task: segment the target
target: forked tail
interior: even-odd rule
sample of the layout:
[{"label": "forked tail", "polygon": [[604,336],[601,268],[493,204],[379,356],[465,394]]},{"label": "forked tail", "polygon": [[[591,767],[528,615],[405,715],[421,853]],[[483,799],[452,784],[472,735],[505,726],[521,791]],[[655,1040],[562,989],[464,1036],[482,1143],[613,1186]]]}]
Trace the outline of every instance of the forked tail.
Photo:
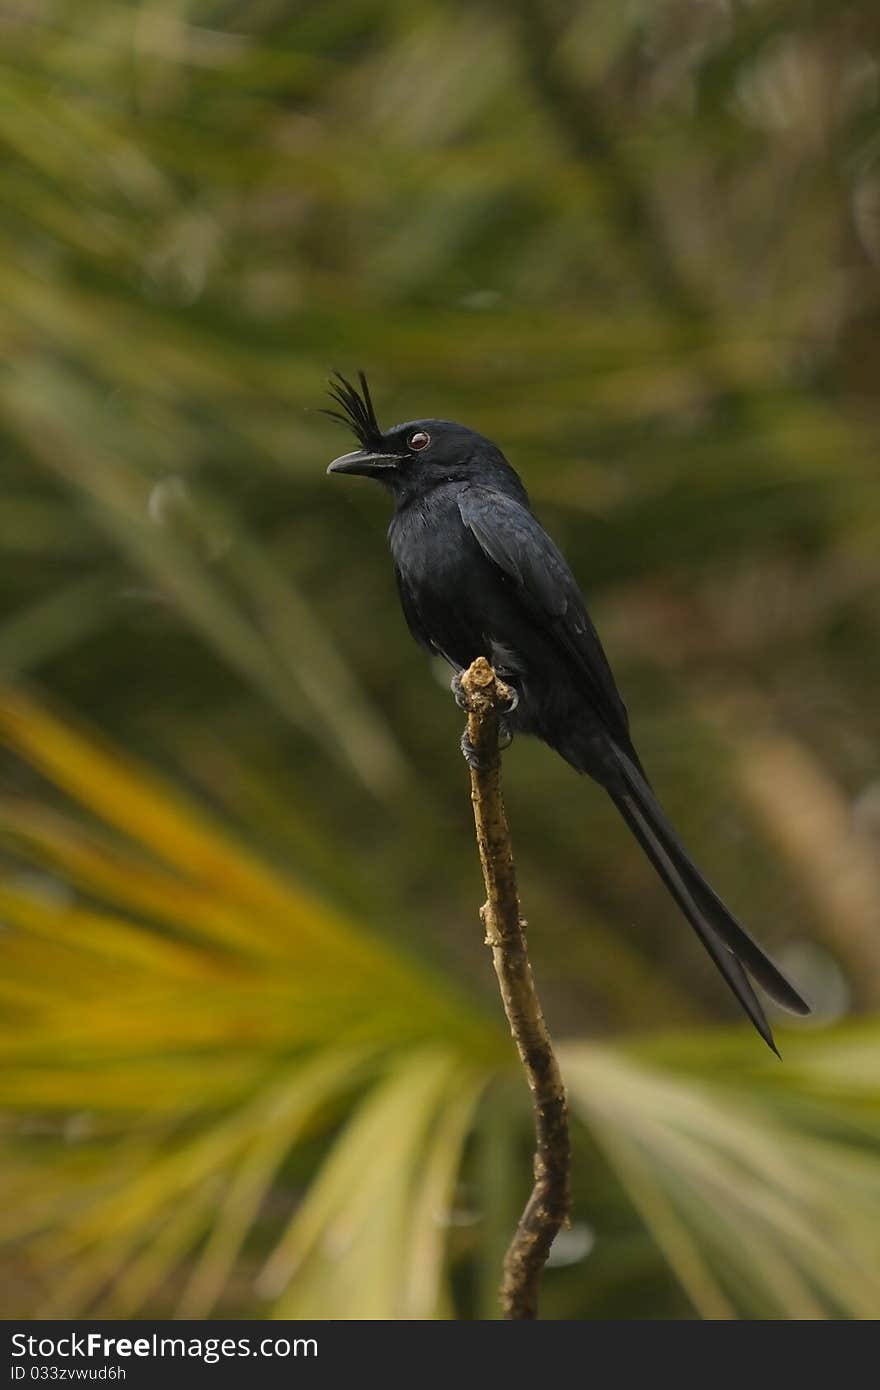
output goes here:
[{"label": "forked tail", "polygon": [[730,911],[696,868],[644,777],[624,751],[614,749],[623,782],[608,788],[616,805],[752,1023],[771,1049],[779,1055],[765,1013],[748,977],[746,969],[772,1000],[782,1007],[798,1015],[810,1014],[810,1007],[786,977]]}]

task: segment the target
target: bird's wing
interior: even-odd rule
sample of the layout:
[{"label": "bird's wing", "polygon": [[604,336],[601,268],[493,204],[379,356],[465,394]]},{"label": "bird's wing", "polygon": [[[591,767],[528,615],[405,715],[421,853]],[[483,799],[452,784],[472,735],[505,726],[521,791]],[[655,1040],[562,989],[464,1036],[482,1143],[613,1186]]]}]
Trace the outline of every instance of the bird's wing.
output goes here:
[{"label": "bird's wing", "polygon": [[548,630],[571,661],[584,692],[610,732],[629,746],[628,716],[597,633],[589,617],[576,582],[562,554],[529,509],[520,500],[493,490],[471,486],[460,494],[458,504],[464,525],[470,530],[485,554],[515,586],[525,608]]}]

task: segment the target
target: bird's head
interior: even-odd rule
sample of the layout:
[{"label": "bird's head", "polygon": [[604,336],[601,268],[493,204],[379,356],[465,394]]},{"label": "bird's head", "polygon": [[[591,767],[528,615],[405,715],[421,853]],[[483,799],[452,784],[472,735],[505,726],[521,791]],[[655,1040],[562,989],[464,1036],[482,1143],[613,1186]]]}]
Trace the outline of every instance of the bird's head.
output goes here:
[{"label": "bird's head", "polygon": [[326,471],[376,478],[394,493],[399,502],[421,494],[442,482],[492,481],[496,485],[522,492],[522,485],[498,448],[489,439],[462,425],[441,419],[421,419],[397,425],[383,432],[377,421],[365,375],[359,374],[360,391],[337,372],[330,386],[330,394],[337,407],[323,412],[352,430],[362,447],[332,460]]}]

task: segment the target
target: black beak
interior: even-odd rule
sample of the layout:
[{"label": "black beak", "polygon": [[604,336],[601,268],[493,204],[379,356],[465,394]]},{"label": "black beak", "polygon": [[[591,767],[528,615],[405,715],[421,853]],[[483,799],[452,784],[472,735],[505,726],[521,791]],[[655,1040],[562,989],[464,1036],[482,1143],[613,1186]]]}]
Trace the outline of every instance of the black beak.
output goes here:
[{"label": "black beak", "polygon": [[339,473],[372,477],[381,475],[384,471],[394,468],[400,461],[399,455],[374,452],[367,450],[359,450],[341,456],[332,461],[327,468],[327,473]]}]

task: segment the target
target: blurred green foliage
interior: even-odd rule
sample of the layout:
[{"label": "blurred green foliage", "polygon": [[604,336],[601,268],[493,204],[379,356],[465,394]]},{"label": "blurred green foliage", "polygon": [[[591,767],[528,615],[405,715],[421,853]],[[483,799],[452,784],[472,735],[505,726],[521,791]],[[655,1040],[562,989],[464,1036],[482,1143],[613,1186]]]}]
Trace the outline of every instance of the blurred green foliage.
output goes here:
[{"label": "blurred green foliage", "polygon": [[547,1316],[877,1316],[880,987],[880,469],[880,11],[866,0],[493,4],[183,0],[0,0],[0,612],[3,982],[2,1303],[16,1314],[87,1311],[365,1316],[489,1316],[499,1259],[528,1174],[528,1108],[510,1060],[476,917],[480,888],[454,704],[403,630],[384,543],[385,499],[323,476],[345,439],[317,414],[329,368],[368,370],[381,420],[437,415],[465,420],[503,445],[582,581],[629,705],[639,749],[672,815],[713,879],[816,999],[818,1027],[783,1034],[784,1070],[740,1026],[709,965],[603,798],[540,747],[519,742],[506,757],[506,783],[534,961],[578,1116],[575,1230],[546,1281]]}]

